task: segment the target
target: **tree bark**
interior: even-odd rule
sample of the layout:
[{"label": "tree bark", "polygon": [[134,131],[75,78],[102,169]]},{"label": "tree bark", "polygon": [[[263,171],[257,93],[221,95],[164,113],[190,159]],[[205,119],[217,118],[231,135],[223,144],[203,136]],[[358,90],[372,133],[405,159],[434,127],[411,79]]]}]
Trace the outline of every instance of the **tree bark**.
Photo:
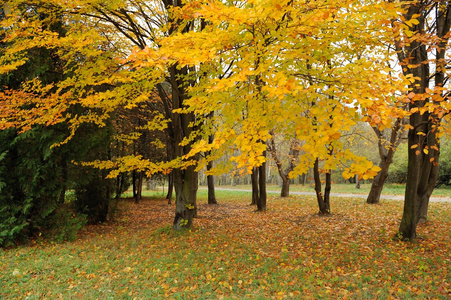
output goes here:
[{"label": "tree bark", "polygon": [[275,163],[280,177],[282,181],[281,197],[289,197],[289,192],[290,180],[288,174],[294,169],[296,160],[299,155],[299,147],[297,139],[292,139],[290,144],[289,159],[289,163],[286,169],[283,170],[282,162],[279,158],[274,138],[274,133],[271,132],[271,136],[270,142],[268,146],[268,149]]},{"label": "tree bark", "polygon": [[137,193],[136,178],[137,177],[136,174],[136,170],[133,170],[132,173],[132,184],[133,198],[136,198]]},{"label": "tree bark", "polygon": [[290,180],[286,177],[281,177],[282,181],[281,197],[289,197],[290,193],[289,192],[290,184]]},{"label": "tree bark", "polygon": [[259,203],[258,197],[259,199],[259,185],[258,172],[258,168],[254,166],[251,174],[252,192],[252,200],[251,205],[257,205],[258,201]]},{"label": "tree bark", "polygon": [[136,181],[136,189],[135,202],[137,205],[142,198],[142,194],[143,178],[144,177],[143,172],[137,172]]},{"label": "tree bark", "polygon": [[[257,200],[257,210],[260,211],[266,211],[267,200],[266,183],[266,162],[264,162],[258,169],[259,179],[258,177],[259,183],[259,197]],[[264,151],[263,156],[266,157],[266,151]]]},{"label": "tree bark", "polygon": [[168,189],[166,197],[167,201],[168,199],[168,204],[170,205],[172,201],[172,197],[174,188],[174,183],[173,174],[172,172],[168,174]]},{"label": "tree bark", "polygon": [[[217,204],[217,199],[216,201],[215,194],[214,179],[213,175],[207,175],[208,196],[208,204]],[[212,168],[212,164],[214,164],[210,161],[207,165],[207,171],[211,170]]]},{"label": "tree bark", "polygon": [[374,132],[375,132],[378,139],[378,148],[380,159],[379,167],[382,169],[378,173],[373,179],[371,188],[369,194],[367,198],[367,203],[372,204],[376,204],[380,202],[380,198],[384,185],[389,173],[389,168],[393,161],[393,156],[401,141],[401,137],[403,133],[402,126],[404,123],[403,119],[398,118],[391,129],[390,139],[386,143],[383,133],[377,127],[373,127]]},{"label": "tree bark", "polygon": [[[193,218],[197,216],[197,204],[196,199],[198,187],[198,172],[195,171],[195,166],[190,166],[184,169],[179,168],[173,169],[174,185],[176,196],[176,208],[173,226],[174,230],[179,230],[193,227]],[[173,113],[172,119],[173,133],[173,146],[174,155],[171,157],[181,157],[191,151],[191,144],[181,145],[184,138],[189,136],[196,129],[191,126],[195,121],[195,115],[192,113],[187,113],[181,114],[177,113]],[[173,109],[177,109],[185,107],[184,102],[186,95],[186,84],[181,79],[189,73],[188,67],[179,68],[173,65],[170,69],[170,76],[172,88],[172,103]],[[197,160],[197,156],[192,159]]]},{"label": "tree bark", "polygon": [[322,191],[322,187],[319,169],[319,160],[318,158],[315,160],[313,172],[314,171],[315,192],[316,192],[318,206],[319,208],[319,214],[323,215],[326,214],[330,214],[330,198],[331,182],[331,178],[330,173],[326,173],[326,185],[325,194],[323,197]]},{"label": "tree bark", "polygon": [[173,225],[174,230],[181,230],[187,228],[191,228],[193,223],[193,219],[196,215],[196,200],[198,185],[198,174],[195,170],[195,166],[190,166],[183,170],[179,169],[174,169],[174,184],[176,196],[176,210]]},{"label": "tree bark", "polygon": [[[411,75],[417,80],[409,86],[412,94],[410,105],[411,113],[409,120],[410,127],[408,138],[408,169],[403,214],[398,233],[399,238],[411,240],[417,237],[416,229],[419,221],[427,217],[427,210],[429,198],[437,182],[439,153],[439,138],[437,134],[437,129],[440,125],[441,117],[426,110],[422,112],[420,111],[428,103],[437,104],[436,100],[426,97],[415,98],[416,95],[426,95],[426,88],[430,88],[430,79],[434,78],[434,86],[440,88],[444,86],[445,80],[444,72],[446,48],[451,22],[451,16],[450,5],[445,1],[439,1],[428,3],[411,4],[408,0],[404,2],[408,12],[403,16],[408,21],[415,15],[419,15],[417,25],[413,24],[408,29],[418,35],[431,34],[437,36],[440,41],[435,50],[435,73],[433,77],[430,76],[428,50],[432,50],[420,39],[413,39],[404,45],[399,41],[395,44],[399,60],[407,65],[403,67],[404,75]],[[435,18],[435,32],[427,32],[428,28],[425,20],[429,18]]]},{"label": "tree bark", "polygon": [[369,204],[376,204],[380,203],[380,198],[384,185],[385,181],[388,176],[389,165],[386,161],[382,160],[381,161],[379,165],[381,169],[378,173],[373,179],[370,191],[366,201]]}]

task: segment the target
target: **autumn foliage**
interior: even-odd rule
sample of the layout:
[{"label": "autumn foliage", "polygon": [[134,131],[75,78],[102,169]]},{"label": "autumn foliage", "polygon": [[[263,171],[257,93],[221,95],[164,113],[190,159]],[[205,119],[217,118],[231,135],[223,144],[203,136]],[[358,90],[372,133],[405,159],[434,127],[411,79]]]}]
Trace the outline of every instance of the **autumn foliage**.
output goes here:
[{"label": "autumn foliage", "polygon": [[[86,124],[106,128],[112,127],[111,140],[129,145],[133,150],[121,151],[81,163],[109,171],[108,178],[117,178],[132,171],[139,178],[171,174],[176,192],[176,208],[173,229],[191,228],[197,211],[198,170],[226,155],[231,158],[225,163],[208,169],[208,176],[223,172],[234,172],[244,176],[259,168],[260,180],[264,184],[268,145],[276,135],[288,140],[296,140],[296,157],[287,177],[293,178],[314,168],[319,204],[322,194],[319,176],[320,171],[326,174],[326,196],[330,191],[330,177],[332,171],[343,168],[342,177],[368,179],[377,175],[381,168],[345,147],[342,137],[357,123],[366,122],[379,131],[396,126],[409,131],[409,176],[403,220],[400,232],[404,238],[415,239],[418,210],[426,210],[438,165],[440,126],[449,111],[445,60],[449,34],[448,18],[450,7],[446,1],[302,1],[249,0],[245,1],[136,1],[122,0],[106,2],[89,0],[71,1],[10,0],[4,4],[1,25],[3,29],[0,62],[0,75],[7,77],[30,63],[30,54],[37,50],[48,51],[60,76],[50,82],[39,76],[25,77],[18,86],[0,88],[0,129],[16,128],[19,134],[40,126],[47,127],[62,125],[67,129],[64,139],[55,141],[53,147],[67,144]],[[150,135],[153,139],[149,146],[153,151],[143,151],[137,144]],[[429,83],[429,63],[435,67],[435,86]],[[437,11],[436,26],[426,26],[433,23],[426,14]],[[440,28],[437,33],[425,32],[425,28]],[[430,58],[424,53],[436,51],[436,58]],[[150,159],[149,152],[158,154],[159,159]],[[320,213],[330,213],[330,207],[323,208]],[[410,117],[410,125],[401,123]],[[390,63],[397,59],[397,68]],[[167,155],[160,155],[164,148]]]},{"label": "autumn foliage", "polygon": [[403,202],[387,201],[377,206],[365,205],[361,199],[336,199],[335,214],[326,217],[316,215],[315,198],[305,196],[286,199],[270,196],[271,209],[257,218],[253,208],[248,206],[250,194],[228,193],[218,195],[219,205],[206,205],[206,194],[200,197],[199,217],[196,221],[196,229],[182,234],[172,231],[168,224],[173,216],[173,208],[162,198],[145,199],[137,206],[132,199],[120,202],[118,219],[113,223],[88,227],[77,241],[60,245],[37,242],[26,247],[0,252],[0,279],[3,283],[0,296],[9,299],[29,297],[129,298],[240,299],[366,299],[370,298],[389,299],[448,299],[451,291],[450,274],[450,203],[431,203],[431,216],[435,221],[421,226],[422,237],[415,243],[401,243],[392,240],[392,228],[397,226]]}]

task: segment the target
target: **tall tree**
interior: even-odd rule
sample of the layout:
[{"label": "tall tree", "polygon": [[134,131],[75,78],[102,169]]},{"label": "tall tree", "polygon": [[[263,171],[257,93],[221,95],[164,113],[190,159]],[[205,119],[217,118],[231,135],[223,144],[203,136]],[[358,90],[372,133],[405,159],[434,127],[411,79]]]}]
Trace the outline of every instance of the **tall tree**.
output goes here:
[{"label": "tall tree", "polygon": [[[357,8],[354,2],[339,2],[327,7],[320,1],[307,4],[297,1],[285,1],[277,3],[262,3],[255,1],[240,4],[211,1],[195,7],[191,13],[209,21],[203,32],[198,34],[193,32],[171,39],[167,52],[180,62],[199,62],[206,66],[219,66],[222,71],[233,62],[229,76],[201,81],[192,89],[192,95],[188,102],[190,109],[204,114],[210,111],[217,111],[217,123],[221,124],[213,143],[208,143],[203,136],[194,145],[190,155],[211,149],[213,158],[219,151],[241,151],[231,159],[244,172],[251,173],[254,167],[261,167],[266,160],[264,154],[271,137],[270,130],[289,132],[301,141],[303,153],[291,175],[302,174],[312,167],[316,159],[324,160],[327,170],[336,168],[339,161],[356,160],[344,174],[349,177],[359,173],[366,178],[375,175],[378,168],[344,149],[339,139],[342,131],[349,129],[360,117],[357,110],[369,107],[375,97],[385,98],[393,89],[394,81],[387,81],[386,67],[382,60],[371,58],[371,53],[383,47],[383,42],[390,38],[392,33],[386,22],[395,15],[394,5],[381,1],[369,7],[362,3]],[[349,22],[355,20],[375,20],[370,26],[367,22]],[[381,7],[388,15],[380,14]],[[216,37],[209,42],[208,36]],[[338,36],[337,31],[346,33]],[[366,33],[356,35],[355,31]],[[316,123],[311,122],[316,117]]]},{"label": "tall tree", "polygon": [[405,100],[408,104],[410,110],[408,140],[408,170],[404,206],[403,215],[399,229],[399,235],[404,239],[414,239],[417,235],[416,230],[418,223],[422,220],[426,220],[429,201],[430,196],[435,186],[438,174],[439,150],[439,130],[442,119],[449,111],[449,91],[447,87],[448,78],[447,69],[451,20],[451,6],[449,1],[435,1],[423,0],[419,1],[402,1],[404,12],[400,21],[393,23],[404,31],[394,44],[405,76],[410,78],[411,82],[409,86],[410,92]]},{"label": "tall tree", "polygon": [[[195,69],[189,66],[181,66],[176,63],[152,64],[148,66],[137,58],[137,53],[158,50],[162,37],[185,33],[196,29],[195,23],[184,19],[179,13],[184,5],[181,1],[160,1],[150,4],[146,1],[119,1],[102,3],[88,0],[75,2],[57,1],[33,1],[34,5],[53,8],[60,11],[71,27],[67,35],[63,37],[54,35],[47,31],[38,31],[42,24],[38,21],[28,24],[17,22],[19,16],[14,14],[16,8],[31,1],[11,0],[9,4],[13,11],[4,23],[10,32],[21,33],[9,35],[8,39],[13,46],[9,48],[2,71],[7,72],[24,63],[19,54],[23,49],[20,43],[22,36],[30,37],[26,47],[31,48],[37,45],[51,49],[59,45],[61,54],[68,60],[65,71],[69,78],[53,88],[38,81],[31,82],[27,91],[21,90],[12,91],[2,95],[6,99],[15,99],[2,111],[8,123],[3,126],[17,125],[26,130],[28,125],[55,123],[68,120],[71,130],[70,139],[82,123],[93,123],[104,127],[107,119],[119,108],[132,109],[140,103],[148,101],[156,90],[163,105],[161,110],[154,113],[154,117],[141,125],[150,131],[166,130],[170,138],[168,160],[155,163],[138,154],[115,158],[114,161],[95,161],[92,165],[101,168],[112,169],[111,178],[122,172],[136,171],[139,175],[145,172],[151,174],[171,170],[176,194],[176,211],[174,221],[174,228],[179,229],[191,226],[196,210],[197,172],[194,165],[183,160],[182,156],[189,152],[191,142],[181,142],[189,138],[196,129],[192,126],[196,119],[194,113],[182,113],[178,110],[186,109],[187,90],[191,83],[183,80],[195,73]],[[21,109],[27,98],[29,102],[40,103],[41,109],[32,111]],[[78,105],[87,108],[87,112],[81,115],[68,113],[69,106]],[[12,23],[21,25],[11,27]],[[108,89],[98,88],[106,85]]]}]

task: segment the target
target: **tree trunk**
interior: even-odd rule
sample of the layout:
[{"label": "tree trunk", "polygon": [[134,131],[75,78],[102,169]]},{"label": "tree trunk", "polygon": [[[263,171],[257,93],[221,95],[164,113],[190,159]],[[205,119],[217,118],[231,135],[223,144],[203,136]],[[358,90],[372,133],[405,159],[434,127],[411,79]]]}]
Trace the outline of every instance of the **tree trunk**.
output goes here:
[{"label": "tree trunk", "polygon": [[428,47],[421,39],[416,38],[404,44],[399,41],[395,44],[399,60],[407,65],[403,67],[404,75],[410,75],[417,80],[410,85],[411,94],[410,109],[412,113],[409,119],[410,128],[408,138],[408,169],[403,214],[398,233],[399,238],[411,240],[417,237],[416,229],[420,219],[427,217],[428,202],[437,181],[439,153],[439,139],[436,133],[442,117],[428,111],[419,111],[428,104],[438,104],[436,100],[427,96],[423,97],[426,93],[426,89],[430,87],[430,79],[434,77],[434,87],[443,88],[445,82],[444,78],[445,60],[446,50],[451,22],[451,16],[450,5],[445,1],[431,2],[430,6],[413,4],[407,1],[405,5],[408,10],[404,16],[407,21],[418,15],[418,25],[411,24],[409,30],[417,34],[429,34],[426,19],[435,18],[435,32],[431,32],[441,41],[437,44],[435,56],[434,76],[430,77]]},{"label": "tree trunk", "polygon": [[[266,162],[265,162],[258,168],[259,180],[259,197],[257,203],[257,210],[260,211],[266,211],[267,198],[266,185]],[[263,156],[266,156],[266,150],[263,154]]]},{"label": "tree trunk", "polygon": [[281,197],[289,197],[289,193],[290,181],[287,177],[281,177],[282,181]]},{"label": "tree trunk", "polygon": [[257,205],[258,201],[259,203],[258,197],[259,199],[259,191],[258,168],[254,166],[251,174],[252,192],[252,200],[251,205]]},{"label": "tree trunk", "polygon": [[195,170],[195,166],[190,166],[183,170],[179,169],[173,169],[174,177],[174,184],[176,196],[176,210],[173,225],[174,230],[180,230],[186,228],[191,228],[193,223],[193,219],[196,215],[196,200],[198,185],[198,174]]},{"label": "tree trunk", "polygon": [[377,204],[380,202],[380,198],[384,185],[385,181],[388,176],[389,167],[391,163],[392,162],[388,162],[385,159],[380,162],[379,166],[381,169],[378,173],[373,179],[370,191],[366,202],[369,204]]},{"label": "tree trunk", "polygon": [[[190,166],[183,169],[179,168],[173,170],[174,181],[174,185],[176,196],[176,208],[173,226],[173,230],[179,230],[191,228],[193,223],[193,218],[197,216],[197,206],[196,199],[198,187],[198,172],[195,171],[196,166]],[[189,136],[195,129],[192,125],[196,119],[194,113],[173,113],[171,124],[173,128],[172,145],[174,153],[171,157],[181,157],[190,152],[192,143],[181,145],[184,138]],[[185,108],[184,101],[186,97],[186,84],[181,79],[189,73],[188,67],[179,68],[175,65],[170,67],[170,76],[172,88],[172,109]],[[198,160],[197,155],[191,159]]]},{"label": "tree trunk", "polygon": [[307,174],[303,173],[305,174],[303,174],[299,176],[299,180],[298,182],[304,186],[306,181],[306,178]]},{"label": "tree trunk", "polygon": [[359,189],[360,189],[360,180],[358,176],[359,175],[355,175],[356,179],[355,177],[356,183],[356,188]]},{"label": "tree trunk", "polygon": [[142,194],[143,178],[143,172],[138,172],[137,176],[136,177],[136,189],[135,202],[137,205],[142,198]]},{"label": "tree trunk", "polygon": [[315,191],[316,193],[319,210],[319,214],[330,214],[330,204],[329,197],[330,193],[330,173],[329,176],[329,181],[327,181],[327,175],[326,178],[326,188],[328,187],[329,188],[326,192],[326,194],[324,198],[322,192],[320,173],[319,170],[319,161],[318,157],[315,161],[314,166],[314,173]]},{"label": "tree trunk", "polygon": [[280,177],[282,181],[281,197],[289,197],[289,190],[290,180],[288,177],[289,173],[293,170],[296,164],[295,162],[299,154],[299,145],[297,139],[292,139],[290,144],[289,159],[289,163],[285,171],[282,168],[282,162],[279,158],[274,138],[274,134],[275,133],[271,132],[271,136],[272,136],[268,145],[268,149],[275,163]]},{"label": "tree trunk", "polygon": [[[215,197],[214,179],[213,175],[207,175],[208,194],[208,204],[217,204],[217,201]],[[207,165],[207,171],[211,170],[212,168],[212,164],[214,164],[210,161]]]},{"label": "tree trunk", "polygon": [[132,186],[133,194],[133,198],[136,198],[137,193],[136,180],[137,176],[136,175],[136,170],[133,170],[132,173]]},{"label": "tree trunk", "polygon": [[168,191],[166,197],[167,200],[169,205],[171,204],[174,187],[174,183],[173,174],[172,172],[168,174]]},{"label": "tree trunk", "polygon": [[331,170],[330,170],[326,173],[325,177],[326,177],[325,187],[324,202],[325,215],[330,213],[330,201],[331,183],[332,183],[331,176]]},{"label": "tree trunk", "polygon": [[380,198],[384,185],[389,173],[389,168],[393,161],[393,156],[401,141],[401,138],[403,134],[403,130],[402,125],[406,122],[402,119],[398,118],[395,122],[391,129],[391,134],[389,140],[386,139],[382,131],[380,131],[378,127],[372,127],[378,139],[378,148],[380,160],[379,166],[381,169],[378,173],[373,179],[371,188],[367,199],[367,203],[372,204],[376,204],[380,202]]}]

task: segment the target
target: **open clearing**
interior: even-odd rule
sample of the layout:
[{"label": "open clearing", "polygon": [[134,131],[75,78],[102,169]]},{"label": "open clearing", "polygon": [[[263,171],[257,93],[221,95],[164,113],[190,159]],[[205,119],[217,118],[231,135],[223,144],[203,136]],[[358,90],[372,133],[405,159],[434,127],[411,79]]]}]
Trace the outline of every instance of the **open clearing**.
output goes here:
[{"label": "open clearing", "polygon": [[250,194],[243,192],[217,191],[219,205],[208,206],[204,192],[200,192],[199,217],[195,221],[193,231],[178,234],[170,230],[175,208],[159,198],[146,198],[138,205],[127,199],[120,202],[116,220],[107,224],[87,227],[75,242],[57,244],[36,240],[28,245],[8,250],[0,250],[0,299],[70,299],[74,298],[91,299],[266,299],[270,298],[325,299],[330,298],[353,299],[450,299],[451,292],[451,203],[435,202],[430,204],[430,221],[418,227],[420,238],[414,243],[397,242],[392,239],[401,219],[402,201],[388,201],[378,205],[366,205],[358,198],[332,198],[332,216],[318,217],[315,197],[297,196],[282,200],[271,194],[268,200],[268,212],[258,213],[250,205]]}]

